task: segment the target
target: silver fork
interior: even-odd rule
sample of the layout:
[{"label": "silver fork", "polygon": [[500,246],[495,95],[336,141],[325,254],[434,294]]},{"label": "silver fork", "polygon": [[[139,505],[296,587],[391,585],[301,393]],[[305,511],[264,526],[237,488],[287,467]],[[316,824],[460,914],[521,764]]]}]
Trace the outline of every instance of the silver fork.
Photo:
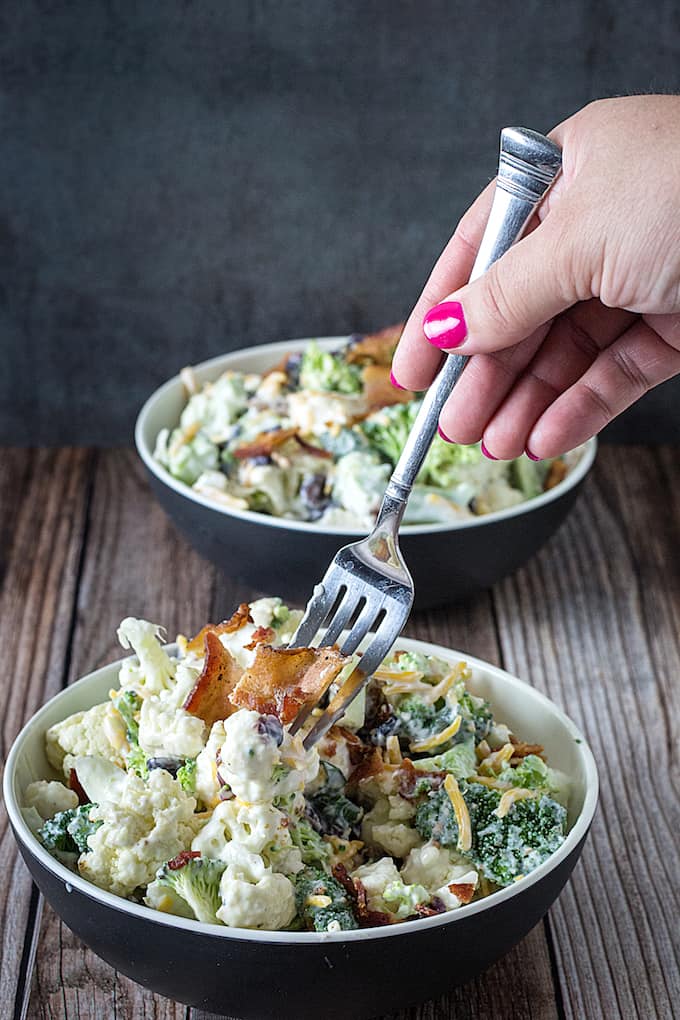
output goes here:
[{"label": "silver fork", "polygon": [[[414,598],[414,585],[399,548],[398,533],[411,489],[435,435],[440,411],[469,359],[450,354],[426,395],[385,492],[375,527],[365,539],[341,548],[313,593],[290,647],[308,647],[323,629],[319,646],[332,646],[347,632],[340,648],[343,654],[352,655],[370,631],[375,631],[355,670],[340,688],[304,739],[305,748],[311,748],[341,716],[391,649],[408,618]],[[492,208],[470,279],[478,277],[516,241],[561,169],[561,150],[543,135],[523,128],[505,128],[501,133],[500,156]],[[291,733],[299,730],[315,706],[307,706],[291,724]]]}]

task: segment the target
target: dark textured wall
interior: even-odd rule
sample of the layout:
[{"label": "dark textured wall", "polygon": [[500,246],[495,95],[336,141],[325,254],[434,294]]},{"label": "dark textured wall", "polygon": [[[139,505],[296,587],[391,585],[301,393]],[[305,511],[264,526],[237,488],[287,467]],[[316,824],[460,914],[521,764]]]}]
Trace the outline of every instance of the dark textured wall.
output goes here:
[{"label": "dark textured wall", "polygon": [[[545,131],[596,95],[679,88],[680,16],[676,0],[642,4],[635,0],[566,3],[421,0],[298,0],[184,3],[18,0],[0,5],[0,334],[3,350],[0,384],[0,440],[20,442],[127,442],[137,407],[154,387],[184,364],[236,347],[298,335],[339,333],[379,326],[407,314],[434,259],[466,205],[493,173],[499,127],[516,122]],[[680,434],[679,388],[667,387],[623,425],[626,432],[641,438]]]}]

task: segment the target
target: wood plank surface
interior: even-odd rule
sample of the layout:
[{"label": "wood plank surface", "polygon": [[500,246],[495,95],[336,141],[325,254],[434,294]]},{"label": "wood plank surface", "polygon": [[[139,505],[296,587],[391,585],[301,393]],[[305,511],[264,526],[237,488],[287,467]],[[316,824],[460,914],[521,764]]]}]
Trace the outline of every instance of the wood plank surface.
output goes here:
[{"label": "wood plank surface", "polygon": [[[677,756],[678,678],[680,671],[680,563],[675,549],[680,525],[680,457],[677,449],[603,448],[594,475],[566,526],[526,568],[464,606],[418,614],[409,622],[408,635],[462,649],[525,677],[564,707],[585,730],[597,756],[603,786],[600,811],[575,876],[548,917],[514,951],[471,984],[436,1002],[405,1010],[389,1020],[447,1020],[671,1017],[679,994],[677,900],[679,810]],[[16,696],[12,719],[5,721],[5,746],[22,719],[51,691],[119,655],[114,632],[123,615],[144,615],[165,624],[169,635],[194,629],[254,593],[215,574],[176,533],[152,499],[134,455],[124,450],[96,453],[26,453],[0,459],[0,492],[9,494],[0,505],[0,578],[4,577],[0,634],[12,634],[31,693]],[[113,971],[86,948],[45,908],[27,1015],[32,1018],[208,1020],[208,1015],[155,996]],[[27,960],[25,935],[36,916],[24,870],[17,868],[12,898],[20,904],[3,928],[3,1004],[22,998]],[[24,641],[38,620],[55,634],[47,660],[32,668]],[[38,519],[43,543],[60,528],[60,555],[26,557],[32,522]],[[58,458],[70,458],[68,500],[59,488]]]},{"label": "wood plank surface", "polygon": [[[2,767],[14,737],[39,706],[61,688],[69,654],[74,601],[78,580],[83,538],[85,533],[92,455],[86,451],[60,450],[43,451],[3,450],[0,456],[0,644],[4,662],[13,672],[3,682],[3,710],[0,728]],[[22,997],[25,972],[30,960],[37,903],[27,871],[20,860],[3,806],[0,810],[0,854],[8,878],[0,886],[0,1009]]]}]

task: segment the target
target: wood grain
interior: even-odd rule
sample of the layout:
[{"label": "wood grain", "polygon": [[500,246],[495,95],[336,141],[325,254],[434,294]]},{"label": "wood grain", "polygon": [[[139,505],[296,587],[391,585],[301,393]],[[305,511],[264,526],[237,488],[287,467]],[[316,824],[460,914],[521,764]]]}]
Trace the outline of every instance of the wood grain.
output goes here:
[{"label": "wood grain", "polygon": [[[604,449],[578,507],[557,536],[526,568],[464,606],[418,614],[409,622],[408,635],[465,650],[527,678],[565,708],[585,730],[598,757],[603,787],[600,811],[575,876],[548,917],[519,946],[476,981],[439,1001],[402,1011],[388,1020],[540,1020],[671,1017],[680,992],[678,964],[677,833],[680,829],[677,746],[680,657],[680,562],[675,551],[680,525],[680,457],[677,450]],[[148,616],[167,626],[169,635],[198,628],[207,618],[218,619],[252,592],[219,576],[184,544],[153,501],[133,456],[123,450],[97,453],[88,515],[88,454],[24,454],[0,462],[0,484],[15,494],[0,506],[0,533],[10,557],[0,560],[1,600],[8,599],[9,611],[0,614],[0,636],[13,633],[21,667],[36,686],[22,705],[15,699],[15,723],[44,696],[21,640],[44,617],[52,631],[73,625],[72,641],[52,642],[49,661],[39,664],[57,686],[119,655],[114,631],[125,614]],[[148,993],[95,958],[46,908],[31,992],[28,1017],[133,1020],[209,1020],[209,1015]],[[66,528],[63,515],[71,522],[61,569],[26,564],[29,519],[36,520],[35,500]],[[16,987],[29,915],[28,883],[25,879],[18,915],[4,923],[3,978],[10,995]],[[71,502],[81,513],[55,510],[70,503],[39,492],[38,474],[49,490],[57,481],[35,458],[85,457],[70,483]],[[46,525],[38,530],[47,537],[55,528]]]},{"label": "wood grain", "polygon": [[534,683],[568,711],[585,732],[597,758],[602,784],[600,806],[580,866],[551,914],[557,960],[567,1017],[671,1017],[680,992],[678,963],[677,834],[680,824],[680,801],[673,766],[677,750],[680,582],[677,553],[677,508],[668,496],[680,483],[677,457],[664,463],[671,476],[667,491],[651,452],[619,448],[603,451],[595,479],[557,540],[526,568],[497,588],[496,598],[505,665]]},{"label": "wood grain", "polygon": [[[85,525],[92,455],[86,451],[62,450],[43,451],[5,450],[0,459],[0,640],[5,668],[10,664],[12,673],[3,684],[3,713],[0,727],[1,759],[4,763],[10,744],[26,720],[50,697],[60,689],[69,652],[73,611]],[[9,880],[0,885],[0,1005],[10,1003],[23,994],[22,957],[24,966],[29,962],[37,900],[32,894],[30,879],[16,848],[3,807],[0,811],[0,852]]]}]

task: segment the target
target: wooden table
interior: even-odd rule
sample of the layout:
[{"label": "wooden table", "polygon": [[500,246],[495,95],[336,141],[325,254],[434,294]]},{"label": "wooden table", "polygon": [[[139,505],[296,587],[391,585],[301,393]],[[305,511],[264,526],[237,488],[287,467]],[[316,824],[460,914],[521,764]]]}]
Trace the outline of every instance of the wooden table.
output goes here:
[{"label": "wooden table", "polygon": [[[409,622],[408,634],[470,652],[531,681],[564,708],[586,732],[598,760],[602,785],[600,806],[582,858],[569,885],[547,917],[515,950],[472,984],[453,991],[446,999],[409,1010],[390,1020],[607,1018],[668,1018],[680,1015],[678,856],[680,825],[678,722],[680,715],[680,450],[611,447],[601,450],[596,469],[568,523],[529,566],[461,608],[420,613]],[[169,635],[196,630],[208,619],[220,619],[252,591],[223,578],[189,549],[153,501],[134,455],[127,450],[4,450],[0,455],[0,646],[3,658],[3,760],[18,729],[43,701],[82,674],[121,655],[114,633],[121,617],[132,614],[164,623]],[[206,1020],[206,1014],[151,994],[116,972],[86,949],[40,901],[17,854],[4,815],[0,821],[3,860],[0,1013],[3,1017],[138,1020]]]}]

